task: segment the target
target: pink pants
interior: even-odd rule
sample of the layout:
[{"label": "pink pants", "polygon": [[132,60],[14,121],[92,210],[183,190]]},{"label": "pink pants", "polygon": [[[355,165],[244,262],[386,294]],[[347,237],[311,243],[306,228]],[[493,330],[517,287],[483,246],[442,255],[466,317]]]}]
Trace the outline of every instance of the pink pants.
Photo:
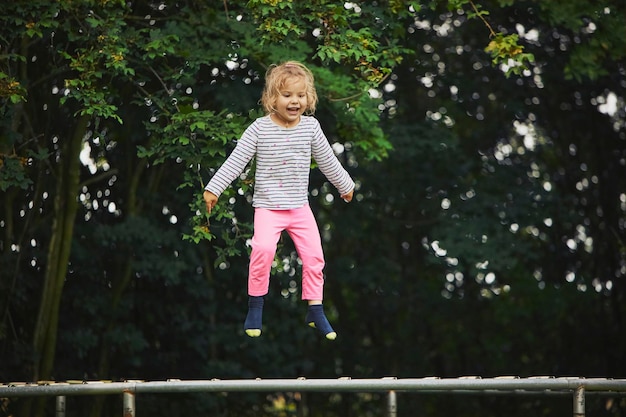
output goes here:
[{"label": "pink pants", "polygon": [[262,296],[268,293],[271,266],[274,259],[278,241],[283,230],[288,232],[302,261],[302,300],[322,300],[324,280],[323,269],[325,265],[320,235],[316,221],[308,204],[300,208],[285,210],[272,210],[260,208],[255,208],[254,219],[254,233],[251,244],[252,248],[250,259],[248,282],[248,294],[252,296]]}]

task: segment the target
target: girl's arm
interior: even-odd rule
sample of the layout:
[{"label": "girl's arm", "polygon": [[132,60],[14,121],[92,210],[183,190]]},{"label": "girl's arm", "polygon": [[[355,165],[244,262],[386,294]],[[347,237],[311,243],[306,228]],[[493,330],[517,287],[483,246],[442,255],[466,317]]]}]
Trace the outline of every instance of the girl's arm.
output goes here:
[{"label": "girl's arm", "polygon": [[316,119],[315,124],[315,129],[312,142],[312,156],[322,172],[327,178],[337,189],[342,198],[348,202],[351,200],[355,184],[351,177],[341,164],[334,153],[328,141],[319,124]]},{"label": "girl's arm", "polygon": [[257,143],[256,125],[254,123],[246,129],[237,144],[235,148],[224,163],[214,175],[204,189],[217,197],[239,176],[256,153]]}]

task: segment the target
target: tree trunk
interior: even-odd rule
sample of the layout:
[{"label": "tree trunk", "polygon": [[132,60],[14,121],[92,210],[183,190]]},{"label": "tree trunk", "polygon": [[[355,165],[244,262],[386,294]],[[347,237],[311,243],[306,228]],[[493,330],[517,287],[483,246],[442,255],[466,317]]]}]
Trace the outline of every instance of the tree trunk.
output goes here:
[{"label": "tree trunk", "polygon": [[[33,373],[33,381],[51,380],[54,363],[59,316],[59,311],[63,288],[69,263],[75,218],[78,210],[78,203],[77,194],[80,181],[80,162],[79,157],[83,140],[89,121],[89,117],[83,115],[77,122],[73,136],[63,144],[55,198],[51,238],[48,247],[47,263],[38,315],[33,335],[33,350],[34,354]],[[39,401],[34,415],[43,415],[43,401]]]}]

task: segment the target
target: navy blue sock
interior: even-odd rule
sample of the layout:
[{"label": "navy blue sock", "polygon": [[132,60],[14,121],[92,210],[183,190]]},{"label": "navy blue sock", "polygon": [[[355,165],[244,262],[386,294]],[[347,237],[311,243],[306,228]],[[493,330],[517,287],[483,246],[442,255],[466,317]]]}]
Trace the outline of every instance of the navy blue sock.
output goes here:
[{"label": "navy blue sock", "polygon": [[309,305],[305,321],[311,326],[319,330],[326,338],[330,340],[334,340],[337,335],[331,326],[325,315],[322,304],[318,304],[314,305]]},{"label": "navy blue sock", "polygon": [[245,321],[244,325],[244,329],[247,335],[251,337],[256,337],[260,336],[261,332],[262,324],[262,317],[264,302],[264,296],[249,296],[248,303],[248,312]]}]

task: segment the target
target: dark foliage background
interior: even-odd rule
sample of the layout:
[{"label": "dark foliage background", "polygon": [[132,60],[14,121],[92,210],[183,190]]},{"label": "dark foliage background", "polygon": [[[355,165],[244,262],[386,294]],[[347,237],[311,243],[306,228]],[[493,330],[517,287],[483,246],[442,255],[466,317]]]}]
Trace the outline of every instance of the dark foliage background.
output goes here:
[{"label": "dark foliage background", "polygon": [[[599,5],[583,1],[328,2],[248,1],[158,3],[84,0],[54,2],[34,1],[3,4],[0,37],[0,382],[188,379],[562,376],[624,378],[626,371],[625,287],[626,135],[625,5],[616,0]],[[258,102],[266,66],[285,59],[301,59],[315,71],[320,101],[317,117],[358,187],[352,204],[344,204],[317,169],[311,172],[311,202],[323,236],[326,256],[326,310],[340,337],[331,344],[304,325],[305,305],[300,299],[298,257],[288,236],[282,238],[265,310],[263,337],[248,339],[241,328],[246,312],[247,240],[251,235],[250,175],[233,184],[210,219],[204,214],[200,196],[204,184],[224,159],[247,124],[260,114]],[[142,395],[137,398],[138,414],[154,416],[384,416],[385,394],[290,393]],[[398,415],[515,416],[571,414],[571,397],[426,394],[398,393]],[[514,61],[494,62],[485,49],[497,34],[517,34],[525,52],[534,56],[527,69],[507,74]],[[122,399],[115,397],[69,397],[66,415],[118,416]],[[2,399],[0,416],[53,415],[52,400]],[[589,416],[622,416],[626,406],[620,398],[591,397],[586,401]]]}]

